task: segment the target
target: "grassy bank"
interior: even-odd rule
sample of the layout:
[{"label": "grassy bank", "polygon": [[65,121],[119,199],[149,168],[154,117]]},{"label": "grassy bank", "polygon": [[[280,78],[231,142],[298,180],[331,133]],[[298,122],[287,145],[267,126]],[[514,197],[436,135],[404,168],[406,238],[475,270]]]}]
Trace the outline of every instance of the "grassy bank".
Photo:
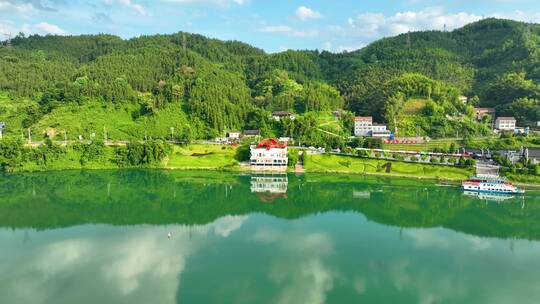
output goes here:
[{"label": "grassy bank", "polygon": [[[329,155],[308,155],[306,158],[305,168],[307,172],[329,172],[342,173],[405,177],[422,178],[429,178],[455,180],[461,180],[466,179],[473,175],[473,170],[469,169],[440,165],[420,164],[362,158],[345,156]],[[389,168],[386,164],[390,164]]]},{"label": "grassy bank", "polygon": [[230,146],[220,145],[209,145],[193,144],[195,145],[181,146],[175,146],[169,158],[164,161],[164,167],[167,169],[201,169],[218,170],[229,169],[227,170],[239,169],[238,161],[235,160],[235,148]]}]

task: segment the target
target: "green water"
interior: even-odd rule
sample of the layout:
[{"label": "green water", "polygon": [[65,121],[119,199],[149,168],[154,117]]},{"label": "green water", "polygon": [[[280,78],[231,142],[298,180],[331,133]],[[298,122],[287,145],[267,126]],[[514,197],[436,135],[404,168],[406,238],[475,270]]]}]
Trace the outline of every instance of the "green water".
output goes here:
[{"label": "green water", "polygon": [[439,187],[433,182],[323,175],[277,176],[272,179],[222,173],[143,171],[113,171],[109,172],[57,172],[26,174],[0,175],[0,303],[317,303],[540,303],[540,196],[531,191],[524,197],[506,199],[463,195],[457,188]]}]

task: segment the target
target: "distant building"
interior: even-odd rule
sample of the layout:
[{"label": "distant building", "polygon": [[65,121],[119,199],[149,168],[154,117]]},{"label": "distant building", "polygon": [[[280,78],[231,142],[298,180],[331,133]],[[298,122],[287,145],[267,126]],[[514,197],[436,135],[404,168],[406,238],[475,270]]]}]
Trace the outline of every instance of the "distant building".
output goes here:
[{"label": "distant building", "polygon": [[228,139],[231,140],[236,140],[240,139],[241,133],[240,131],[229,131],[228,134]]},{"label": "distant building", "polygon": [[387,138],[391,137],[391,132],[387,130],[386,125],[378,124],[373,124],[373,120],[372,117],[355,117],[354,135],[358,137],[362,136],[363,137],[369,136],[374,137]]},{"label": "distant building", "polygon": [[243,137],[256,137],[260,136],[260,130],[244,130],[242,134]]},{"label": "distant building", "polygon": [[341,118],[343,114],[343,110],[339,109],[341,110],[337,110],[333,112],[333,116],[338,119],[340,119]]},{"label": "distant building", "polygon": [[284,118],[289,118],[293,120],[295,119],[294,113],[293,115],[292,113],[285,111],[277,111],[272,113],[272,117],[277,121],[279,121]]},{"label": "distant building", "polygon": [[514,130],[514,134],[519,135],[529,135],[530,130],[529,127],[524,128],[520,128],[516,127]]},{"label": "distant building", "polygon": [[495,128],[502,131],[506,131],[511,130],[511,131],[515,130],[516,126],[516,119],[513,117],[498,117],[495,122]]},{"label": "distant building", "polygon": [[272,170],[277,169],[277,170],[281,169],[286,170],[288,163],[288,152],[287,143],[281,142],[275,139],[270,138],[261,140],[259,144],[251,147],[251,154],[250,163],[253,169]]},{"label": "distant building", "polygon": [[370,136],[370,134],[372,130],[373,123],[373,119],[371,116],[365,117],[358,116],[354,118],[354,135],[358,137],[363,136]]},{"label": "distant building", "polygon": [[479,121],[481,121],[485,114],[486,115],[490,115],[492,119],[494,119],[496,115],[496,110],[493,108],[474,108],[474,112],[475,118]]},{"label": "distant building", "polygon": [[467,104],[468,102],[468,97],[464,96],[459,96],[458,98],[460,102],[464,103],[462,104]]}]

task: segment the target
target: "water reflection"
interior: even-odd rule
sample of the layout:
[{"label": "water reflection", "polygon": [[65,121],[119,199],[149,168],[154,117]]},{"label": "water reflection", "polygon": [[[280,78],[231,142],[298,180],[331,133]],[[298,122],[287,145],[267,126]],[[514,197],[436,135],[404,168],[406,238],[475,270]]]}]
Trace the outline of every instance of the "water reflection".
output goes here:
[{"label": "water reflection", "polygon": [[253,175],[251,177],[251,185],[250,189],[252,193],[257,193],[257,196],[261,202],[269,203],[274,201],[279,198],[287,199],[288,176],[286,174],[272,173],[261,174]]},{"label": "water reflection", "polygon": [[502,194],[492,193],[486,193],[471,191],[464,191],[464,195],[474,197],[476,197],[482,200],[498,202],[511,201],[521,197],[522,196],[515,196],[515,195],[500,193]]},{"label": "water reflection", "polygon": [[[540,296],[538,267],[540,203],[535,196],[524,197],[528,204],[522,209],[520,198],[507,199],[504,204],[488,204],[481,198],[464,195],[458,189],[440,188],[424,183],[420,187],[408,181],[319,176],[276,176],[264,179],[226,174],[206,175],[200,173],[126,172],[101,173],[50,173],[43,175],[10,176],[0,180],[0,226],[0,269],[0,303],[326,303],[536,303]],[[261,204],[257,194],[287,194],[287,204]]]}]

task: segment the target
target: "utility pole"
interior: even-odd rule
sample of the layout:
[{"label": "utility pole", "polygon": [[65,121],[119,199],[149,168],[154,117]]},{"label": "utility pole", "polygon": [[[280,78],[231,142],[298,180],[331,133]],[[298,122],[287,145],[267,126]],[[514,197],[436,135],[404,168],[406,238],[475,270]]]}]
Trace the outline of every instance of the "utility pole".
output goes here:
[{"label": "utility pole", "polygon": [[174,127],[171,127],[170,131],[171,129],[171,140],[173,143],[174,139]]},{"label": "utility pole", "polygon": [[66,146],[68,144],[67,135],[67,131],[64,131],[64,139]]},{"label": "utility pole", "polygon": [[145,131],[145,135],[144,136],[145,142],[148,140],[147,133],[146,129]]},{"label": "utility pole", "polygon": [[104,142],[106,143],[108,141],[106,128],[105,125],[103,129],[104,131]]},{"label": "utility pole", "polygon": [[31,136],[31,130],[32,129],[28,128],[28,143],[31,144],[32,143]]}]

